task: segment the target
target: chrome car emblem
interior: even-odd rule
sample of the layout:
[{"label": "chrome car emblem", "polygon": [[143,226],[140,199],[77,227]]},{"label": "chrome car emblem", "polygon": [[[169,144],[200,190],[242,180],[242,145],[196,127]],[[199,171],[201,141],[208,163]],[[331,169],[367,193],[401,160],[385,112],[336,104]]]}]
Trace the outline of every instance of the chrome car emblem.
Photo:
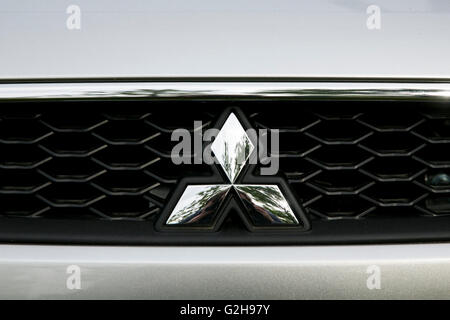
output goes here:
[{"label": "chrome car emblem", "polygon": [[[187,181],[180,196],[170,212],[162,215],[161,227],[192,227],[198,229],[216,229],[225,216],[226,207],[233,207],[239,211],[245,211],[241,215],[248,226],[252,229],[260,227],[298,227],[307,228],[308,224],[302,213],[300,208],[291,195],[290,199],[302,219],[298,218],[279,186],[283,185],[283,189],[288,189],[286,183],[278,178],[261,176],[246,180],[241,176],[246,176],[244,170],[250,157],[255,150],[254,144],[234,112],[230,112],[214,141],[211,145],[211,149],[226,176],[228,181],[220,183],[200,183],[205,180],[200,179],[196,181]],[[239,204],[230,204],[230,198],[236,198],[240,200]],[[271,180],[276,183],[257,183],[263,180]]]},{"label": "chrome car emblem", "polygon": [[232,184],[234,183],[237,177],[246,163],[254,149],[254,146],[247,134],[234,113],[231,113],[224,124],[216,138],[212,144],[211,149]]}]

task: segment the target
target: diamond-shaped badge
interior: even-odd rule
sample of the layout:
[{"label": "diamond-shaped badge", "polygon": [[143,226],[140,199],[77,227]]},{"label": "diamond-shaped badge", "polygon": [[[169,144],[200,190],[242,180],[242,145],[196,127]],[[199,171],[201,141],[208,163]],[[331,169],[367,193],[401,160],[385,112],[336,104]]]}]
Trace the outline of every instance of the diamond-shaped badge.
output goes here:
[{"label": "diamond-shaped badge", "polygon": [[251,154],[254,149],[254,146],[241,124],[233,112],[231,113],[225,122],[219,133],[211,146],[211,149],[232,184],[233,184],[246,163]]}]

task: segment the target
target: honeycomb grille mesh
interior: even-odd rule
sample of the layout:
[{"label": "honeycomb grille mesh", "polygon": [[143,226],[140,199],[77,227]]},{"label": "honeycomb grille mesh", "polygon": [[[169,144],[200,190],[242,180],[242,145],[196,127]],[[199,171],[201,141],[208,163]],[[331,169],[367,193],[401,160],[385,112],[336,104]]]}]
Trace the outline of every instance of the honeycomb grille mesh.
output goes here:
[{"label": "honeycomb grille mesh", "polygon": [[67,109],[62,112],[51,110],[22,110],[15,108],[0,113],[0,192],[1,202],[0,215],[9,216],[55,218],[100,219],[126,219],[145,220],[157,215],[165,203],[168,194],[179,178],[186,174],[207,174],[210,168],[201,166],[175,166],[170,159],[172,129],[184,127],[191,130],[194,120],[202,120],[205,125],[210,125],[211,117],[208,113],[177,110],[177,118],[173,117],[161,107],[152,109],[152,113],[139,110],[116,110],[113,103],[108,109],[88,112]]},{"label": "honeycomb grille mesh", "polygon": [[0,114],[0,216],[74,219],[117,219],[150,220],[158,215],[178,181],[185,176],[206,176],[212,172],[207,165],[174,165],[169,157],[172,148],[171,133],[176,128],[194,129],[194,120],[201,120],[204,129],[211,127],[224,109],[229,106],[241,107],[254,127],[280,130],[280,174],[288,180],[299,201],[311,219],[369,219],[381,217],[425,216],[430,217],[450,214],[450,116],[448,108],[423,103],[343,102],[241,102],[233,104],[222,102],[89,102],[40,103],[30,105],[3,104]]},{"label": "honeycomb grille mesh", "polygon": [[450,214],[450,117],[448,109],[427,108],[420,104],[401,107],[395,104],[358,103],[356,107],[349,103],[335,103],[332,108],[313,108],[305,111],[290,120],[282,113],[278,115],[267,112],[261,112],[255,116],[255,121],[260,128],[280,128],[280,169],[287,178],[302,204],[312,216],[321,219],[338,219],[347,218],[354,219],[374,217],[433,216],[441,216]]}]

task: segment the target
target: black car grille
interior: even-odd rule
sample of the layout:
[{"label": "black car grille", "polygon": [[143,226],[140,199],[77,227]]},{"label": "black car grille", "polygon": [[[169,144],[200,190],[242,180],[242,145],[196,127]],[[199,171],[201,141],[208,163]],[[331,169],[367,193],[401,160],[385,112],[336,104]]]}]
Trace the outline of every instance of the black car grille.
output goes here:
[{"label": "black car grille", "polygon": [[386,103],[379,106],[365,102],[356,107],[348,103],[333,103],[333,109],[313,108],[298,114],[288,125],[282,112],[278,117],[268,112],[262,112],[255,116],[255,121],[262,127],[280,128],[281,160],[281,170],[288,179],[303,205],[310,214],[320,219],[343,219],[375,218],[382,216],[403,217],[409,215],[426,216],[430,217],[450,214],[450,110],[423,109],[424,105],[411,105],[409,109],[402,108],[398,105]]},{"label": "black car grille", "polygon": [[[205,129],[213,126],[223,110],[231,106],[241,109],[256,129],[280,129],[280,176],[285,178],[311,221],[313,234],[316,220],[329,235],[335,234],[336,221],[352,220],[355,228],[385,221],[389,224],[406,228],[414,221],[416,232],[424,222],[448,225],[450,210],[450,109],[445,103],[329,101],[274,101],[244,102],[234,101],[65,101],[67,102],[3,103],[0,114],[0,218],[4,221],[14,221],[18,227],[24,221],[40,221],[39,226],[57,220],[69,224],[82,220],[84,228],[89,228],[89,222],[102,223],[114,220],[115,231],[128,221],[135,221],[134,225],[152,226],[181,178],[188,176],[207,176],[212,172],[208,165],[174,165],[170,158],[171,149],[176,142],[171,142],[171,132],[178,127],[193,131],[194,120],[202,120]],[[3,238],[14,241],[14,235],[9,234]],[[147,237],[158,237],[155,231]],[[234,223],[232,217],[226,229]]]},{"label": "black car grille", "polygon": [[176,128],[192,129],[194,120],[201,120],[210,125],[212,117],[206,112],[194,112],[186,106],[167,113],[164,106],[132,109],[117,110],[110,104],[110,108],[89,112],[72,112],[65,108],[61,112],[50,110],[31,110],[24,111],[14,108],[2,111],[0,126],[0,148],[2,156],[0,160],[0,191],[2,206],[0,215],[19,217],[94,219],[126,219],[143,220],[152,219],[162,208],[171,189],[184,174],[206,174],[209,168],[202,166],[175,166],[170,159],[171,145],[171,131]]}]

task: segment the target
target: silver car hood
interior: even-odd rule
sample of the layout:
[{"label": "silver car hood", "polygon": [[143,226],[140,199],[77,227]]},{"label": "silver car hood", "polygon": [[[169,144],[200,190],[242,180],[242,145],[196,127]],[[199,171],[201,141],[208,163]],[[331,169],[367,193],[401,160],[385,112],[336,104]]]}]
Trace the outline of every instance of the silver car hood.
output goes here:
[{"label": "silver car hood", "polygon": [[450,78],[450,2],[446,0],[379,0],[375,2],[381,11],[380,30],[369,30],[366,24],[369,15],[366,10],[373,2],[362,0],[321,0],[311,1],[289,0],[229,0],[225,1],[195,0],[148,1],[132,0],[76,0],[81,10],[81,30],[69,30],[66,26],[68,3],[55,0],[32,1],[2,0],[0,6],[0,79],[34,78],[145,77],[292,77],[313,78],[317,77],[410,78]]}]

